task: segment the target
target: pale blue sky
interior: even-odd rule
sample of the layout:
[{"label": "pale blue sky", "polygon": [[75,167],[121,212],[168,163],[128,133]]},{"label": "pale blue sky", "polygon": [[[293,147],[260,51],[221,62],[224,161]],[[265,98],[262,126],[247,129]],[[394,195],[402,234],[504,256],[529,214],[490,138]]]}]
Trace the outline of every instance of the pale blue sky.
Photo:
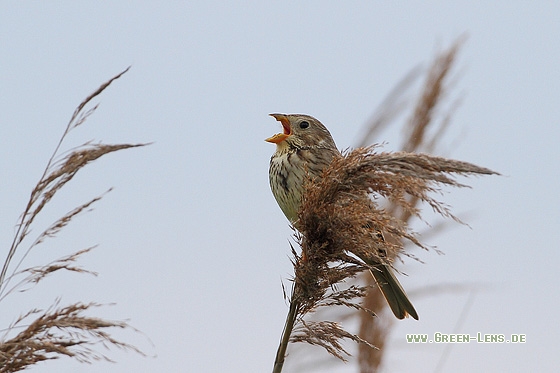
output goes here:
[{"label": "pale blue sky", "polygon": [[[444,234],[427,239],[446,254],[418,253],[425,265],[405,260],[403,283],[415,304],[421,319],[398,322],[387,347],[386,371],[434,371],[445,345],[406,345],[405,333],[452,333],[469,296],[465,293],[422,296],[423,288],[444,283],[478,285],[478,291],[460,333],[525,333],[526,345],[453,345],[442,371],[551,371],[557,367],[558,308],[560,195],[559,191],[560,87],[560,5],[552,2],[352,2],[186,2],[29,2],[5,1],[0,4],[0,161],[1,179],[0,250],[7,250],[18,216],[76,105],[103,82],[131,64],[133,68],[95,101],[101,104],[96,114],[70,136],[69,147],[91,139],[109,142],[155,142],[151,146],[110,155],[83,170],[38,221],[45,225],[74,206],[114,186],[115,190],[104,198],[89,215],[80,217],[59,237],[31,256],[30,263],[40,263],[96,243],[100,246],[80,263],[100,276],[57,275],[27,294],[14,296],[0,305],[2,327],[32,306],[46,306],[59,295],[64,303],[78,300],[117,304],[98,312],[108,318],[127,319],[153,341],[153,348],[140,333],[117,334],[155,357],[143,358],[131,353],[111,352],[117,364],[80,365],[69,359],[38,365],[35,372],[270,372],[287,309],[280,284],[291,274],[288,226],[268,187],[268,163],[274,147],[262,140],[280,129],[268,112],[307,113],[320,119],[331,131],[340,149],[354,144],[365,121],[397,81],[416,64],[427,65],[435,53],[466,32],[470,36],[460,54],[455,95],[464,97],[446,139],[445,155],[492,168],[505,176],[466,179],[473,189],[457,190],[443,196],[459,214],[468,212],[470,228],[454,224]],[[388,149],[398,149],[400,132],[396,128],[384,133]],[[335,363],[332,372],[355,372],[352,364]],[[296,364],[288,365],[286,371],[296,371]]]}]

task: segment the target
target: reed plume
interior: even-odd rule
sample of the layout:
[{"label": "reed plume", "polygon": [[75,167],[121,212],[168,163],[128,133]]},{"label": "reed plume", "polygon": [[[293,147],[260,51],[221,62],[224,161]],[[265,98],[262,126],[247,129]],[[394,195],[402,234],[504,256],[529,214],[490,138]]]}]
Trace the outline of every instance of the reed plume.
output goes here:
[{"label": "reed plume", "polygon": [[[30,267],[25,267],[26,259],[41,243],[57,236],[73,219],[87,211],[102,198],[104,194],[92,198],[68,212],[34,237],[32,233],[36,225],[36,218],[40,216],[43,210],[79,171],[92,162],[110,153],[125,149],[143,146],[147,144],[107,144],[87,142],[64,152],[60,151],[68,134],[81,125],[94,113],[98,105],[87,108],[91,101],[100,94],[113,82],[127,72],[128,68],[103,84],[78,105],[46,165],[43,173],[34,187],[17,223],[14,236],[0,272],[0,302],[15,292],[25,292],[31,290],[33,286],[52,274],[62,271],[96,274],[77,265],[77,261],[95,247],[79,250],[70,255],[54,260],[48,264]],[[67,356],[74,358],[81,362],[90,362],[102,359],[111,360],[104,354],[97,347],[102,346],[107,349],[114,347],[144,354],[134,346],[111,337],[109,330],[116,328],[131,328],[126,322],[107,320],[85,315],[84,311],[90,311],[101,305],[93,302],[78,302],[64,306],[60,306],[60,299],[56,299],[48,309],[32,309],[19,317],[5,329],[0,339],[0,373],[21,371],[39,362]]]},{"label": "reed plume", "polygon": [[[410,217],[422,218],[420,204],[426,205],[441,216],[459,221],[447,205],[434,197],[440,195],[443,187],[468,187],[457,180],[458,176],[491,175],[498,174],[489,169],[466,162],[420,153],[411,152],[427,141],[424,135],[432,117],[434,105],[438,102],[444,89],[442,85],[459,44],[438,59],[431,71],[425,91],[411,119],[412,134],[405,143],[407,151],[397,152],[379,151],[379,146],[364,146],[346,151],[323,170],[322,176],[306,183],[294,238],[300,250],[292,249],[294,272],[288,314],[272,372],[278,373],[282,371],[289,342],[303,342],[322,347],[330,354],[342,360],[351,355],[344,347],[343,340],[350,340],[360,344],[360,350],[376,351],[377,341],[367,334],[356,334],[346,331],[338,322],[310,320],[310,315],[323,308],[341,306],[356,312],[372,326],[378,320],[375,316],[386,302],[368,301],[368,294],[377,294],[370,282],[360,286],[354,279],[362,272],[373,269],[359,258],[373,258],[375,262],[392,264],[400,254],[408,255],[404,250],[405,243],[428,249],[407,223]],[[379,240],[372,240],[370,226],[375,226],[389,237],[384,243],[384,249],[379,251]],[[363,203],[364,193],[370,194],[371,204]]]}]

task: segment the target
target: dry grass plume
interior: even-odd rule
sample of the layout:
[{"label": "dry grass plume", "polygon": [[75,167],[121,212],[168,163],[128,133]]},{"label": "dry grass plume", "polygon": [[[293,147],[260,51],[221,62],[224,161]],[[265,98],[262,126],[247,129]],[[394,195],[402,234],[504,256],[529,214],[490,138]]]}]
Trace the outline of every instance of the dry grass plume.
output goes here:
[{"label": "dry grass plume", "polygon": [[[445,132],[451,122],[451,118],[460,102],[460,98],[453,99],[449,105],[444,108],[444,104],[451,94],[452,79],[451,74],[455,65],[459,51],[465,39],[463,36],[447,49],[436,55],[427,71],[425,80],[420,94],[409,118],[404,125],[403,140],[401,150],[409,152],[433,152],[442,140]],[[377,349],[366,348],[362,345],[358,346],[358,354],[359,372],[364,373],[372,373],[378,371],[382,364],[385,351],[384,347],[391,328],[395,324],[380,318],[372,318],[360,313],[353,314],[359,318],[359,336],[376,345]],[[374,286],[371,276],[362,276],[363,282],[372,286],[371,290],[364,299],[363,304],[380,315],[386,307],[383,296]],[[366,144],[381,136],[382,130],[392,124],[391,120],[377,114],[374,118],[379,118],[368,124],[367,136],[362,139],[361,144]],[[409,224],[415,216],[410,210],[402,209],[395,203],[389,203],[384,206],[393,217],[404,224]],[[393,102],[404,101],[401,97],[408,86],[399,83],[397,90],[386,101],[389,107],[394,106]],[[408,204],[416,207],[421,200],[413,196],[407,196]],[[399,241],[398,237],[389,237],[390,242]],[[438,228],[432,226],[431,233],[441,229],[441,224]],[[407,76],[417,77],[416,69]],[[411,83],[412,77],[404,80],[407,84]]]},{"label": "dry grass plume", "polygon": [[[389,330],[374,316],[387,306],[371,283],[360,285],[354,279],[369,267],[358,258],[368,257],[391,264],[397,256],[404,253],[404,246],[408,244],[427,249],[406,222],[412,217],[422,218],[419,204],[428,205],[441,216],[457,220],[447,205],[433,196],[440,195],[443,187],[468,187],[457,180],[457,176],[498,174],[490,169],[465,162],[416,152],[421,144],[434,143],[426,135],[428,126],[433,120],[433,111],[445,90],[444,81],[459,46],[458,42],[449,50],[437,58],[429,72],[424,91],[410,120],[410,134],[402,152],[381,152],[377,146],[367,146],[343,152],[343,156],[334,160],[317,181],[307,183],[298,222],[298,231],[294,237],[301,250],[292,249],[294,270],[288,315],[276,357],[273,373],[281,373],[289,342],[303,342],[322,347],[330,354],[343,360],[351,354],[344,348],[343,340],[356,341],[360,346],[360,364],[363,372],[373,372],[377,368],[366,359],[381,361],[379,356],[373,358],[362,351],[378,353]],[[347,332],[338,322],[310,320],[310,315],[323,308],[339,306],[358,312],[362,321],[362,330],[357,334]],[[379,257],[379,240],[372,239],[370,226],[379,227],[389,238],[383,244],[386,257]],[[371,204],[363,203],[363,193],[369,193]],[[375,333],[364,333],[365,326]],[[377,120],[378,125],[383,126],[383,120]],[[391,117],[387,113],[378,118]],[[367,134],[376,133],[375,129]]]},{"label": "dry grass plume", "polygon": [[[147,145],[143,144],[96,144],[88,142],[62,154],[61,148],[68,134],[84,123],[89,116],[94,113],[98,106],[86,109],[92,100],[100,94],[114,81],[127,72],[128,68],[103,84],[77,106],[38,182],[32,190],[28,201],[18,221],[13,238],[0,272],[0,304],[7,297],[15,292],[25,292],[47,277],[60,271],[96,274],[88,270],[80,267],[75,263],[94,247],[86,248],[41,266],[25,267],[25,260],[35,248],[48,239],[55,237],[77,216],[89,210],[103,195],[95,197],[77,207],[58,219],[36,236],[32,236],[35,220],[58,192],[82,169],[90,163],[112,152]],[[109,330],[116,328],[131,328],[127,323],[120,321],[112,321],[84,315],[84,311],[91,311],[100,305],[95,303],[76,303],[60,307],[60,300],[55,300],[47,310],[35,309],[28,311],[5,329],[0,339],[0,372],[14,372],[26,369],[38,362],[55,359],[64,356],[74,358],[81,362],[90,362],[101,359],[111,360],[98,350],[100,346],[106,349],[113,347],[135,351],[142,354],[136,347],[112,338]]]}]

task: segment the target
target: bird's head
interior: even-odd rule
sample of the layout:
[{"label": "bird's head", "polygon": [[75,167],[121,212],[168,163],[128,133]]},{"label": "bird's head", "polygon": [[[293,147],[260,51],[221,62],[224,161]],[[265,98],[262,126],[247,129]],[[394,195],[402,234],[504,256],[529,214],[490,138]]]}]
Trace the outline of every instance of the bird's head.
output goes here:
[{"label": "bird's head", "polygon": [[266,139],[265,141],[277,144],[277,148],[322,148],[326,147],[331,148],[337,148],[330,133],[324,125],[318,120],[308,115],[300,114],[269,114],[282,124],[283,132]]}]

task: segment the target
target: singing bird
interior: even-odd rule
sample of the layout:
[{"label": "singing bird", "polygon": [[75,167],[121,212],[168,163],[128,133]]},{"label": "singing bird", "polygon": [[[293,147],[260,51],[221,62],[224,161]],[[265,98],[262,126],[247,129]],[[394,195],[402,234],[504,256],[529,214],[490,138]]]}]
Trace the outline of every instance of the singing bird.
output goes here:
[{"label": "singing bird", "polygon": [[[323,169],[329,165],[334,158],[341,156],[330,133],[322,123],[309,115],[297,114],[269,114],[282,124],[283,132],[266,139],[265,141],[276,144],[276,150],[271,158],[269,172],[269,179],[272,192],[279,206],[289,221],[297,228],[298,213],[301,203],[304,186],[307,176],[312,179],[321,177]],[[368,258],[361,258],[364,262],[372,267],[370,271],[375,279],[378,286],[396,317],[400,319],[410,316],[418,320],[417,313],[389,265],[379,261],[375,262]],[[372,239],[384,240],[382,232],[376,232]],[[365,194],[363,198],[369,198]]]}]

